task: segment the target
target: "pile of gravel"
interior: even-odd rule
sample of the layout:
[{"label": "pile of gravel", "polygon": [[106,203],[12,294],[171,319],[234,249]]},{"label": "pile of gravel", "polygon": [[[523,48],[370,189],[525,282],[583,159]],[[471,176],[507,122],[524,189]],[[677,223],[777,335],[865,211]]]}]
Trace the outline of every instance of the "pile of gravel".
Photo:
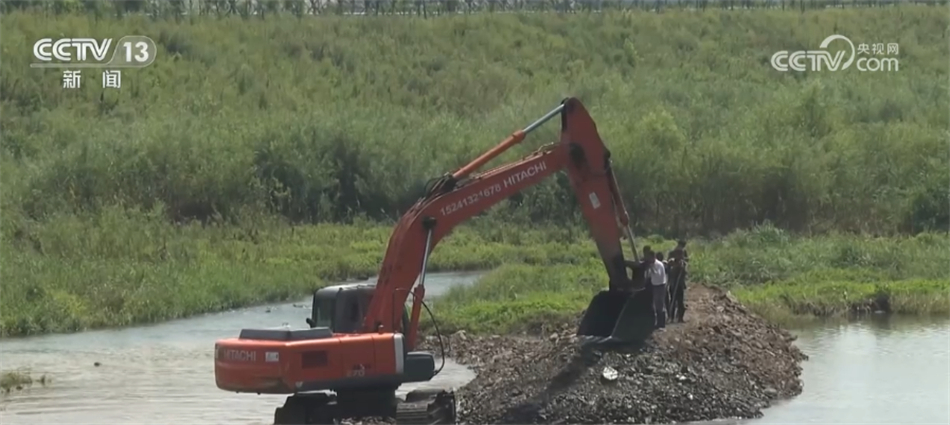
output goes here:
[{"label": "pile of gravel", "polygon": [[[516,336],[470,336],[462,332],[446,337],[448,355],[461,363],[471,365],[479,376],[458,391],[460,422],[477,424],[500,423],[642,423],[700,421],[724,418],[751,418],[761,416],[761,410],[775,400],[794,396],[801,392],[800,362],[807,357],[792,345],[793,336],[750,313],[727,293],[711,288],[693,284],[687,293],[687,323],[675,323],[656,333],[641,347],[628,347],[622,350],[581,349],[574,335],[577,323],[562,324],[544,337]],[[426,349],[439,351],[431,335],[424,343]]]}]

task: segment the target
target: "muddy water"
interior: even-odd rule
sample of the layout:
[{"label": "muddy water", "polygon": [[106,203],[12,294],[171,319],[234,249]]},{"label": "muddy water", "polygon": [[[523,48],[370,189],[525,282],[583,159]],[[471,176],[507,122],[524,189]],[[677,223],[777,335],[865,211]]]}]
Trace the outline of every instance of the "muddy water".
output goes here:
[{"label": "muddy water", "polygon": [[[243,327],[274,327],[288,324],[295,328],[307,327],[304,319],[309,315],[309,298],[295,303],[257,307],[142,327],[0,341],[0,359],[3,369],[29,368],[34,376],[47,372],[54,381],[47,387],[37,386],[0,397],[0,422],[6,425],[82,423],[111,424],[162,424],[177,423],[200,424],[272,424],[274,409],[282,404],[285,396],[228,393],[216,388],[213,373],[213,344],[216,339],[235,336]],[[447,360],[444,369],[430,382],[400,387],[403,393],[419,387],[459,387],[475,377],[471,370]],[[427,298],[437,297],[453,286],[472,284],[480,274],[473,273],[430,274],[426,278]]]},{"label": "muddy water", "polygon": [[811,358],[803,364],[803,393],[794,399],[766,410],[763,418],[750,422],[746,425],[789,424],[881,424],[950,424],[950,320],[888,317],[883,316],[855,323],[819,326],[795,331],[799,338],[796,343]]}]

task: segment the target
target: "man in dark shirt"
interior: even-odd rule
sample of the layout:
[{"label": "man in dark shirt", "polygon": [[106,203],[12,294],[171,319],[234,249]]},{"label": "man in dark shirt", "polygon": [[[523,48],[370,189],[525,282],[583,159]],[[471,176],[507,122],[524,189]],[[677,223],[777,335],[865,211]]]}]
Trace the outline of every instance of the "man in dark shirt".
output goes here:
[{"label": "man in dark shirt", "polygon": [[671,303],[670,304],[669,314],[671,321],[675,319],[680,322],[684,322],[685,306],[685,294],[689,259],[685,240],[679,240],[676,247],[668,254],[669,261],[671,265],[670,276],[669,282]]}]

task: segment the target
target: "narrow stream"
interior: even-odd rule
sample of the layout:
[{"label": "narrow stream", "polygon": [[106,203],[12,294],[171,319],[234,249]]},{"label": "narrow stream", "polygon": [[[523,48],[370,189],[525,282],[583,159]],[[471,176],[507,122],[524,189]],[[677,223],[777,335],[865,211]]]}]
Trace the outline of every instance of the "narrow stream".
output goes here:
[{"label": "narrow stream", "polygon": [[[211,347],[216,339],[235,336],[242,327],[305,326],[304,319],[309,313],[309,298],[296,303],[252,308],[143,327],[5,340],[0,341],[0,360],[4,369],[23,367],[31,369],[35,375],[47,373],[54,379],[49,387],[36,386],[0,397],[0,424],[88,423],[105,424],[271,424],[273,409],[283,403],[284,396],[227,393],[215,388]],[[745,421],[718,421],[714,424],[768,425],[777,424],[950,424],[950,319],[879,318],[847,324],[828,324],[793,331],[799,336],[797,344],[811,359],[803,363],[804,391],[799,397],[766,410],[764,418]],[[428,296],[437,297],[454,285],[469,285],[477,279],[478,273],[429,274],[426,283]],[[425,387],[460,387],[475,376],[464,367],[447,360],[444,371]],[[405,385],[403,392],[420,387]]]},{"label": "narrow stream", "polygon": [[[53,378],[48,388],[35,384],[30,388],[0,397],[0,423],[5,425],[22,424],[170,424],[272,424],[274,409],[282,404],[286,396],[229,393],[216,388],[213,371],[213,344],[216,339],[237,336],[242,327],[274,327],[288,324],[296,329],[306,327],[305,318],[309,316],[310,299],[306,298],[294,303],[256,307],[141,327],[5,340],[0,341],[0,359],[3,369],[28,368],[36,375],[47,373]],[[468,368],[447,360],[444,369],[430,382],[399,387],[402,393],[425,387],[460,387],[475,377]],[[437,297],[456,285],[470,285],[481,273],[429,273],[426,279],[427,298]]]}]

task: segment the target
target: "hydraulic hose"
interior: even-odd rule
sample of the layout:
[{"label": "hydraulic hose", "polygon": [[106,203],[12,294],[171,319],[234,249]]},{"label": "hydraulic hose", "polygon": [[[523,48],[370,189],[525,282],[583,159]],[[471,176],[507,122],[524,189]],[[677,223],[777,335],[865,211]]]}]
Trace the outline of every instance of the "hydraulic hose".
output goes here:
[{"label": "hydraulic hose", "polygon": [[440,345],[442,362],[439,368],[435,372],[433,376],[438,375],[443,369],[445,365],[445,361],[446,357],[442,333],[440,331],[436,320],[433,314],[427,304],[422,300],[422,304],[428,313],[432,321],[439,339],[439,343]]}]

